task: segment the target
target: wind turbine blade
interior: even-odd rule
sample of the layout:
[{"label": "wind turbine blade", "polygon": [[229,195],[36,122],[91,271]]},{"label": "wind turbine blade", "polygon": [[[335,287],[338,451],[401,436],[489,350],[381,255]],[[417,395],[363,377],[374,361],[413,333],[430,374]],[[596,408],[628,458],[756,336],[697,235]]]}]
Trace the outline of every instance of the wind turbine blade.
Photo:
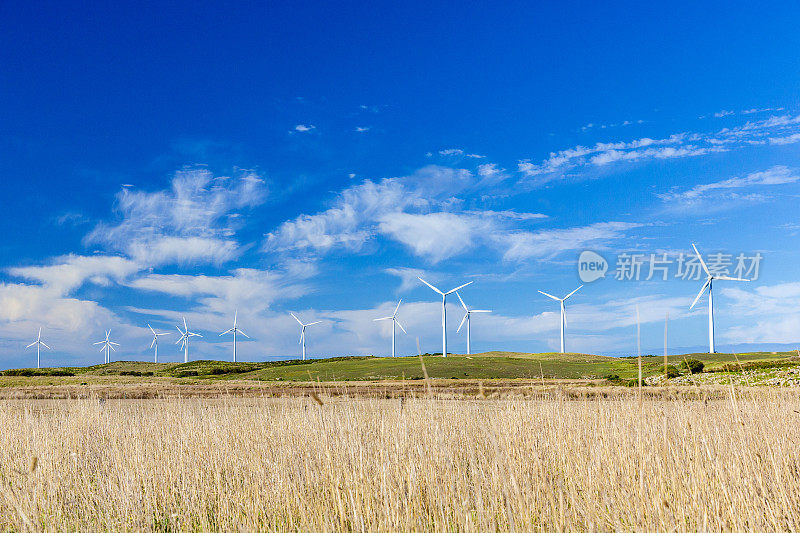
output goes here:
[{"label": "wind turbine blade", "polygon": [[26,345],[26,349],[36,345],[39,341],[37,341],[39,340],[35,341],[27,346]]},{"label": "wind turbine blade", "polygon": [[442,295],[444,295],[444,293],[437,288],[430,284],[420,277],[418,275],[418,279],[426,285],[432,289],[436,292]]},{"label": "wind turbine blade", "polygon": [[165,332],[163,333],[156,333],[156,336],[162,336],[169,335],[172,333],[170,332]]},{"label": "wind turbine blade", "polygon": [[148,322],[147,327],[150,329],[154,336],[157,335],[157,334],[154,329],[153,329],[149,323]]},{"label": "wind turbine blade", "polygon": [[550,294],[540,290],[538,292],[552,299],[557,301],[561,301],[562,300]]},{"label": "wind turbine blade", "polygon": [[103,347],[102,346],[100,352],[103,352],[106,348],[105,344]]},{"label": "wind turbine blade", "polygon": [[305,326],[304,325],[300,319],[293,313],[290,312],[290,314],[301,326]]},{"label": "wind turbine blade", "polygon": [[304,328],[300,336],[299,343],[297,344],[302,344],[304,337]]},{"label": "wind turbine blade", "polygon": [[234,323],[234,328],[236,327],[238,315],[238,308],[235,312]]},{"label": "wind turbine blade", "polygon": [[317,321],[313,322],[305,325],[308,326],[321,323],[323,321]]},{"label": "wind turbine blade", "polygon": [[388,316],[390,317],[386,317],[374,319],[374,321],[380,321],[392,319],[395,318],[392,316]]},{"label": "wind turbine blade", "polygon": [[474,313],[490,313],[493,311],[491,310],[472,310],[469,312]]},{"label": "wind turbine blade", "polygon": [[178,339],[175,343],[176,345],[182,342],[183,342],[184,338],[183,334],[180,339]]},{"label": "wind turbine blade", "polygon": [[234,328],[232,328],[218,335],[221,336],[222,336],[232,332],[233,330],[234,332]]},{"label": "wind turbine blade", "polygon": [[699,252],[696,247],[694,243],[692,243],[692,246],[700,262],[703,269],[706,273],[706,274],[710,276],[711,275],[707,266]]},{"label": "wind turbine blade", "polygon": [[116,350],[110,343],[109,346],[110,347],[112,351],[116,351]]},{"label": "wind turbine blade", "polygon": [[456,294],[462,306],[466,312],[469,312],[469,308],[468,308],[458,292]]},{"label": "wind turbine blade", "polygon": [[237,330],[239,329],[235,330],[240,334],[247,338],[251,338],[248,335],[241,330]]},{"label": "wind turbine blade", "polygon": [[566,296],[562,299],[564,300],[568,299],[571,296],[576,292],[581,289],[583,285],[581,285],[576,289],[571,292]]},{"label": "wind turbine blade", "polygon": [[198,334],[193,332],[189,332],[189,336],[193,336],[204,337],[200,334]]},{"label": "wind turbine blade", "polygon": [[184,326],[184,328],[187,332],[188,330],[188,328],[187,323],[185,317],[181,317],[183,318]]},{"label": "wind turbine blade", "polygon": [[93,343],[93,345],[98,345],[103,344],[106,342],[104,341],[101,341]]},{"label": "wind turbine blade", "polygon": [[51,349],[48,345],[43,342],[41,342],[42,345],[49,350]]},{"label": "wind turbine blade", "polygon": [[462,319],[462,320],[457,330],[457,333],[461,331],[460,330],[464,324],[467,319],[469,315],[469,311],[467,311]]},{"label": "wind turbine blade", "polygon": [[154,337],[153,342],[152,340],[150,347],[148,348],[152,349],[156,343],[157,339],[157,338]]},{"label": "wind turbine blade", "polygon": [[400,305],[402,301],[402,299],[400,299],[392,316],[395,317],[399,309]]},{"label": "wind turbine blade", "polygon": [[714,276],[714,279],[724,280],[733,281],[746,281],[748,282],[752,280],[741,278],[737,278],[726,276]]},{"label": "wind turbine blade", "polygon": [[184,331],[180,330],[179,326],[175,325],[177,326],[175,326],[177,330],[178,330],[181,335],[184,335]]},{"label": "wind turbine blade", "polygon": [[395,322],[400,329],[406,334],[407,334],[407,332],[400,322],[395,319]]},{"label": "wind turbine blade", "polygon": [[693,308],[711,282],[711,278],[709,277],[703,285],[692,304],[690,307],[690,311]]},{"label": "wind turbine blade", "polygon": [[109,344],[118,346],[121,344],[114,342],[109,342]]},{"label": "wind turbine blade", "polygon": [[466,283],[451,290],[446,293],[446,295],[448,295],[457,291],[473,283],[473,281],[469,281],[471,282]]}]

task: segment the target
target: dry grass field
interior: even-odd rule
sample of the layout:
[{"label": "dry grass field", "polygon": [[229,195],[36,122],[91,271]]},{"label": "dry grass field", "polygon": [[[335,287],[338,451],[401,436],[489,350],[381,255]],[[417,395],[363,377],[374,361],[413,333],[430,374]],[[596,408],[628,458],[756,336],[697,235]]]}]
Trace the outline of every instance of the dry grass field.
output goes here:
[{"label": "dry grass field", "polygon": [[321,396],[322,406],[311,397],[131,400],[6,400],[0,403],[0,527],[5,530],[90,531],[98,530],[213,531],[263,530],[330,531],[464,530],[468,531],[605,530],[800,530],[800,397],[789,390],[754,389],[712,400],[646,399],[640,404],[632,394],[611,399],[523,398],[477,399],[371,399]]}]

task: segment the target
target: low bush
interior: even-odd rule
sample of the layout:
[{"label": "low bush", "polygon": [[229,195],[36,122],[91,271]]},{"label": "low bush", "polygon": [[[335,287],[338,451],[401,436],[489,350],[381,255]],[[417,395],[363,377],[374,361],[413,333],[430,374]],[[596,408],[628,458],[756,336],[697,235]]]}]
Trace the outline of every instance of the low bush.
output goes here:
[{"label": "low bush", "polygon": [[680,362],[680,368],[687,370],[692,374],[701,373],[704,368],[704,364],[702,361],[695,359],[688,359]]},{"label": "low bush", "polygon": [[667,365],[666,368],[666,377],[670,379],[673,378],[677,377],[681,374],[680,373],[679,369],[673,365]]}]

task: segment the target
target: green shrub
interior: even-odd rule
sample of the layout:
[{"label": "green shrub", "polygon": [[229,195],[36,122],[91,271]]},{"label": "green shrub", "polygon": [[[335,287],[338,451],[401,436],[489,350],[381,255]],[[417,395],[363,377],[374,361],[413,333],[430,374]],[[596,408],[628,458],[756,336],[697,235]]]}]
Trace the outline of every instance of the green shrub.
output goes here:
[{"label": "green shrub", "polygon": [[678,377],[680,374],[680,370],[679,372],[678,368],[673,365],[667,365],[666,368],[666,377],[670,379],[673,378]]},{"label": "green shrub", "polygon": [[704,364],[702,361],[695,359],[690,359],[682,361],[679,367],[685,370],[687,370],[692,374],[699,373],[703,372]]}]

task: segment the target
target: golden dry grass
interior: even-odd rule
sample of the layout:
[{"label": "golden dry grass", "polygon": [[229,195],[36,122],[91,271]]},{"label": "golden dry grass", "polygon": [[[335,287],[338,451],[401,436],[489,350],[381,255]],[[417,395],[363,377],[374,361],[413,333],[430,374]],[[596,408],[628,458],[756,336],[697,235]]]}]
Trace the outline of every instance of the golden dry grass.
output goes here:
[{"label": "golden dry grass", "polygon": [[715,401],[645,400],[641,407],[632,399],[556,400],[515,399],[485,400],[369,399],[313,398],[219,399],[8,401],[0,403],[0,528],[22,530],[154,530],[169,531],[298,530],[302,531],[507,530],[798,530],[800,524],[800,400],[795,392],[761,391]]}]

